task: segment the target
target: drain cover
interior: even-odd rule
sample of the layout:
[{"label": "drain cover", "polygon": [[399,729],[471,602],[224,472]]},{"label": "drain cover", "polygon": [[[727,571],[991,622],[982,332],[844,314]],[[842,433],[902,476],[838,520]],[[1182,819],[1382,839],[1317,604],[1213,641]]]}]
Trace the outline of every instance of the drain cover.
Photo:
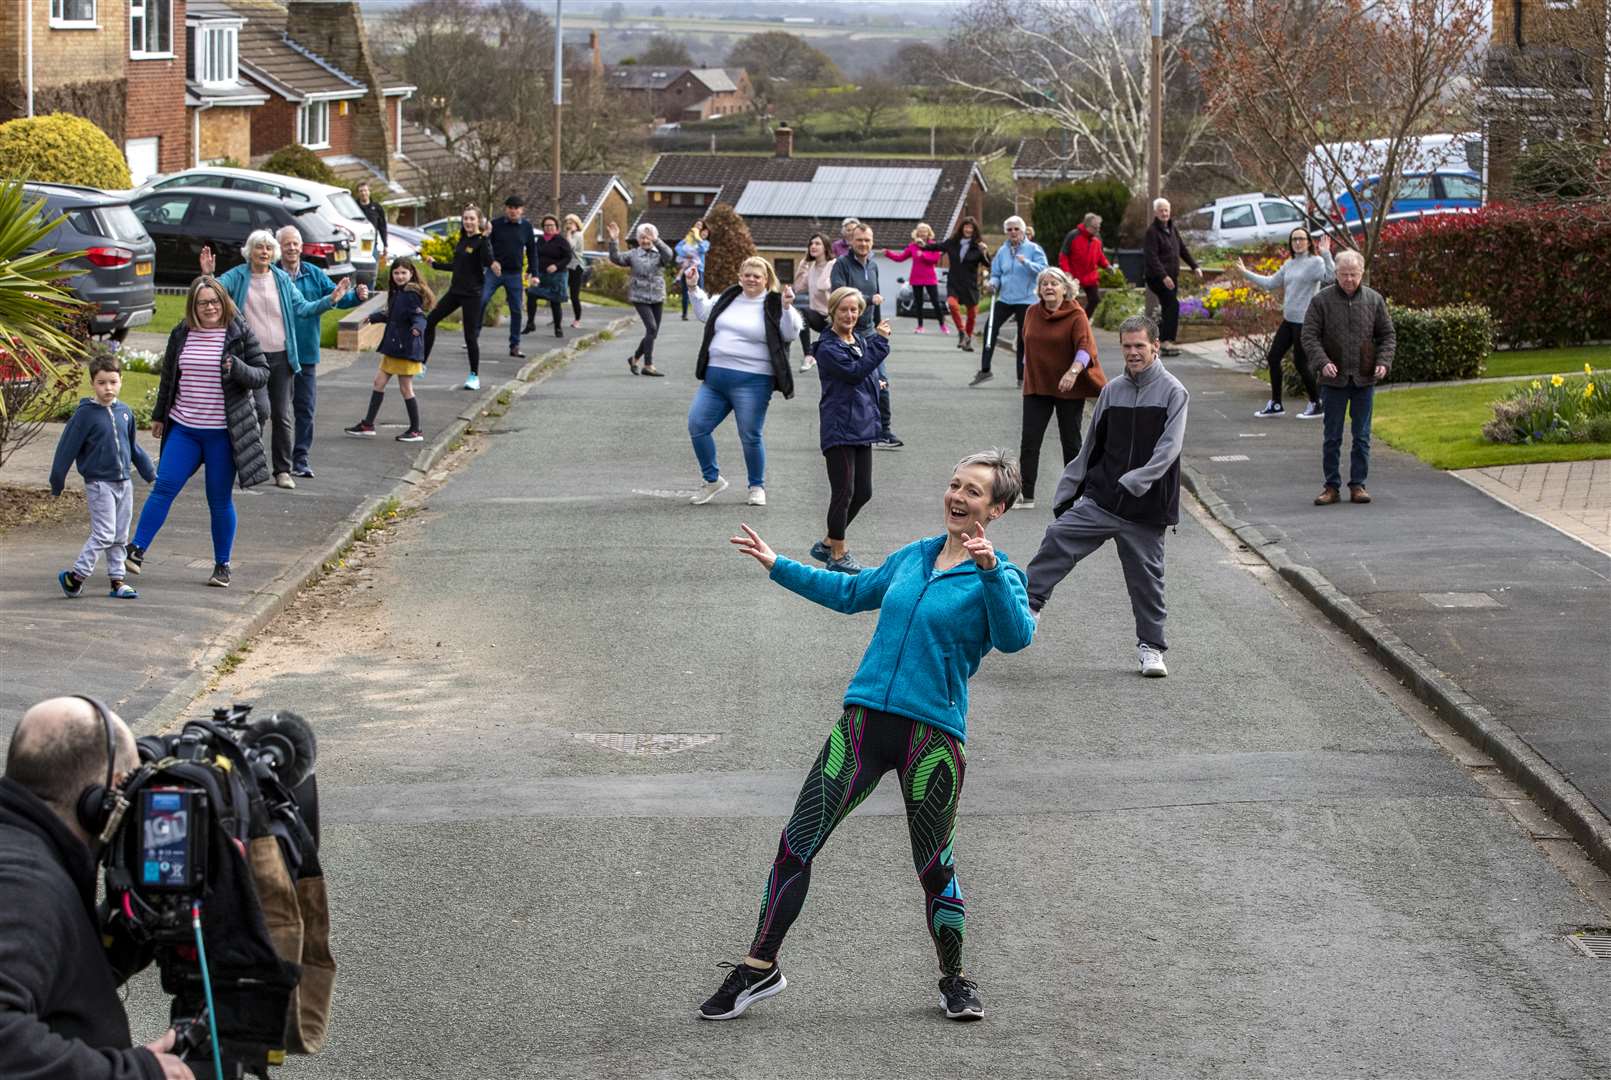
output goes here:
[{"label": "drain cover", "polygon": [[571,737],[600,748],[638,756],[648,756],[670,754],[684,751],[713,743],[720,739],[720,733],[597,733],[575,732]]},{"label": "drain cover", "polygon": [[1611,931],[1582,931],[1567,936],[1569,940],[1580,950],[1588,956],[1597,959],[1611,960]]},{"label": "drain cover", "polygon": [[1423,593],[1419,595],[1428,603],[1436,608],[1497,608],[1503,606],[1489,594],[1481,592],[1450,592],[1448,593]]}]

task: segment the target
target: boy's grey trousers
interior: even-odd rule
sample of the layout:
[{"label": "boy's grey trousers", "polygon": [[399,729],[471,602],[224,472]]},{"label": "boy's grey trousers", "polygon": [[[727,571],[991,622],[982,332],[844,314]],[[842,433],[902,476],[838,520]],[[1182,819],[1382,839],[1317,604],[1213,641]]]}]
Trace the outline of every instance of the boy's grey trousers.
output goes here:
[{"label": "boy's grey trousers", "polygon": [[1144,643],[1165,651],[1164,552],[1165,526],[1134,522],[1108,512],[1088,497],[1081,497],[1046,530],[1041,547],[1027,568],[1029,603],[1038,612],[1056,587],[1078,562],[1092,553],[1111,537],[1116,544],[1134,614],[1138,644]]},{"label": "boy's grey trousers", "polygon": [[106,554],[109,576],[113,580],[123,580],[125,576],[125,556],[131,522],[134,497],[132,479],[119,482],[86,480],[85,491],[90,517],[90,534],[73,567],[73,573],[86,580],[93,574],[102,551]]}]

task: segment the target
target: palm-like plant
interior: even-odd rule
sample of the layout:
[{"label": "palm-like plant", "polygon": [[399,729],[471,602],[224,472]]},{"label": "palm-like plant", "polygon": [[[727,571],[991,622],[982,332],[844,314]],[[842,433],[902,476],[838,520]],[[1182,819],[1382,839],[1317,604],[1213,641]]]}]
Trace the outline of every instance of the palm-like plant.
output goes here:
[{"label": "palm-like plant", "polygon": [[[82,306],[61,282],[60,266],[75,255],[71,252],[28,252],[55,228],[61,219],[45,220],[40,213],[43,201],[27,203],[20,183],[0,183],[0,363],[32,379],[58,381],[64,376],[59,360],[76,358],[83,346],[64,329],[72,310]],[[0,394],[0,418],[6,414],[5,397]]]}]

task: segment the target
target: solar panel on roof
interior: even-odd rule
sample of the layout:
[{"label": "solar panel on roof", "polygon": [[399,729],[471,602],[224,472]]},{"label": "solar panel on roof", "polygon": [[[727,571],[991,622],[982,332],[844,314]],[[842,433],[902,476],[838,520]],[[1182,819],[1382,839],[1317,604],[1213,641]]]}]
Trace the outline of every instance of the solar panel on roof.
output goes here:
[{"label": "solar panel on roof", "polygon": [[735,208],[743,216],[813,217],[828,218],[852,216],[867,218],[914,219],[924,216],[943,171],[936,168],[822,166],[818,168],[810,181],[750,181]]},{"label": "solar panel on roof", "polygon": [[746,185],[735,207],[736,212],[743,216],[796,216],[805,212],[799,208],[807,201],[812,185],[806,182],[778,181],[752,181]]}]

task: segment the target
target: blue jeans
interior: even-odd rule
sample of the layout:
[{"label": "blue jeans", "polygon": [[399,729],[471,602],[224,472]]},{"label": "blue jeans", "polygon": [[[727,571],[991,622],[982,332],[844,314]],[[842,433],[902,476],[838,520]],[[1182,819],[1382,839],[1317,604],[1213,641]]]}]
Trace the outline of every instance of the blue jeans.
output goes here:
[{"label": "blue jeans", "polygon": [[174,500],[197,469],[205,463],[205,489],[209,509],[215,563],[229,563],[238,520],[231,497],[236,474],[230,437],[226,429],[198,429],[172,422],[162,444],[156,480],[141,512],[133,543],[142,550],[148,548],[163,525]]},{"label": "blue jeans", "polygon": [[1340,489],[1340,453],[1345,409],[1351,421],[1350,486],[1364,484],[1367,478],[1370,449],[1370,428],[1373,405],[1374,385],[1350,385],[1340,387],[1320,386],[1323,415],[1323,465],[1325,486]]},{"label": "blue jeans", "polygon": [[772,376],[711,365],[689,408],[688,428],[703,480],[710,483],[719,477],[716,446],[712,433],[731,411],[735,414],[747,469],[749,487],[765,487],[765,453],[763,429],[774,381]]},{"label": "blue jeans", "polygon": [[505,293],[510,315],[510,343],[512,350],[519,346],[522,323],[522,312],[521,301],[523,294],[522,275],[518,272],[507,272],[501,275],[494,275],[490,269],[486,272],[481,298],[483,310],[497,289],[502,287]]},{"label": "blue jeans", "polygon": [[293,390],[293,406],[295,418],[295,431],[292,454],[293,469],[306,469],[309,463],[309,454],[314,437],[314,421],[317,394],[316,383],[317,365],[304,365],[294,377]]}]

